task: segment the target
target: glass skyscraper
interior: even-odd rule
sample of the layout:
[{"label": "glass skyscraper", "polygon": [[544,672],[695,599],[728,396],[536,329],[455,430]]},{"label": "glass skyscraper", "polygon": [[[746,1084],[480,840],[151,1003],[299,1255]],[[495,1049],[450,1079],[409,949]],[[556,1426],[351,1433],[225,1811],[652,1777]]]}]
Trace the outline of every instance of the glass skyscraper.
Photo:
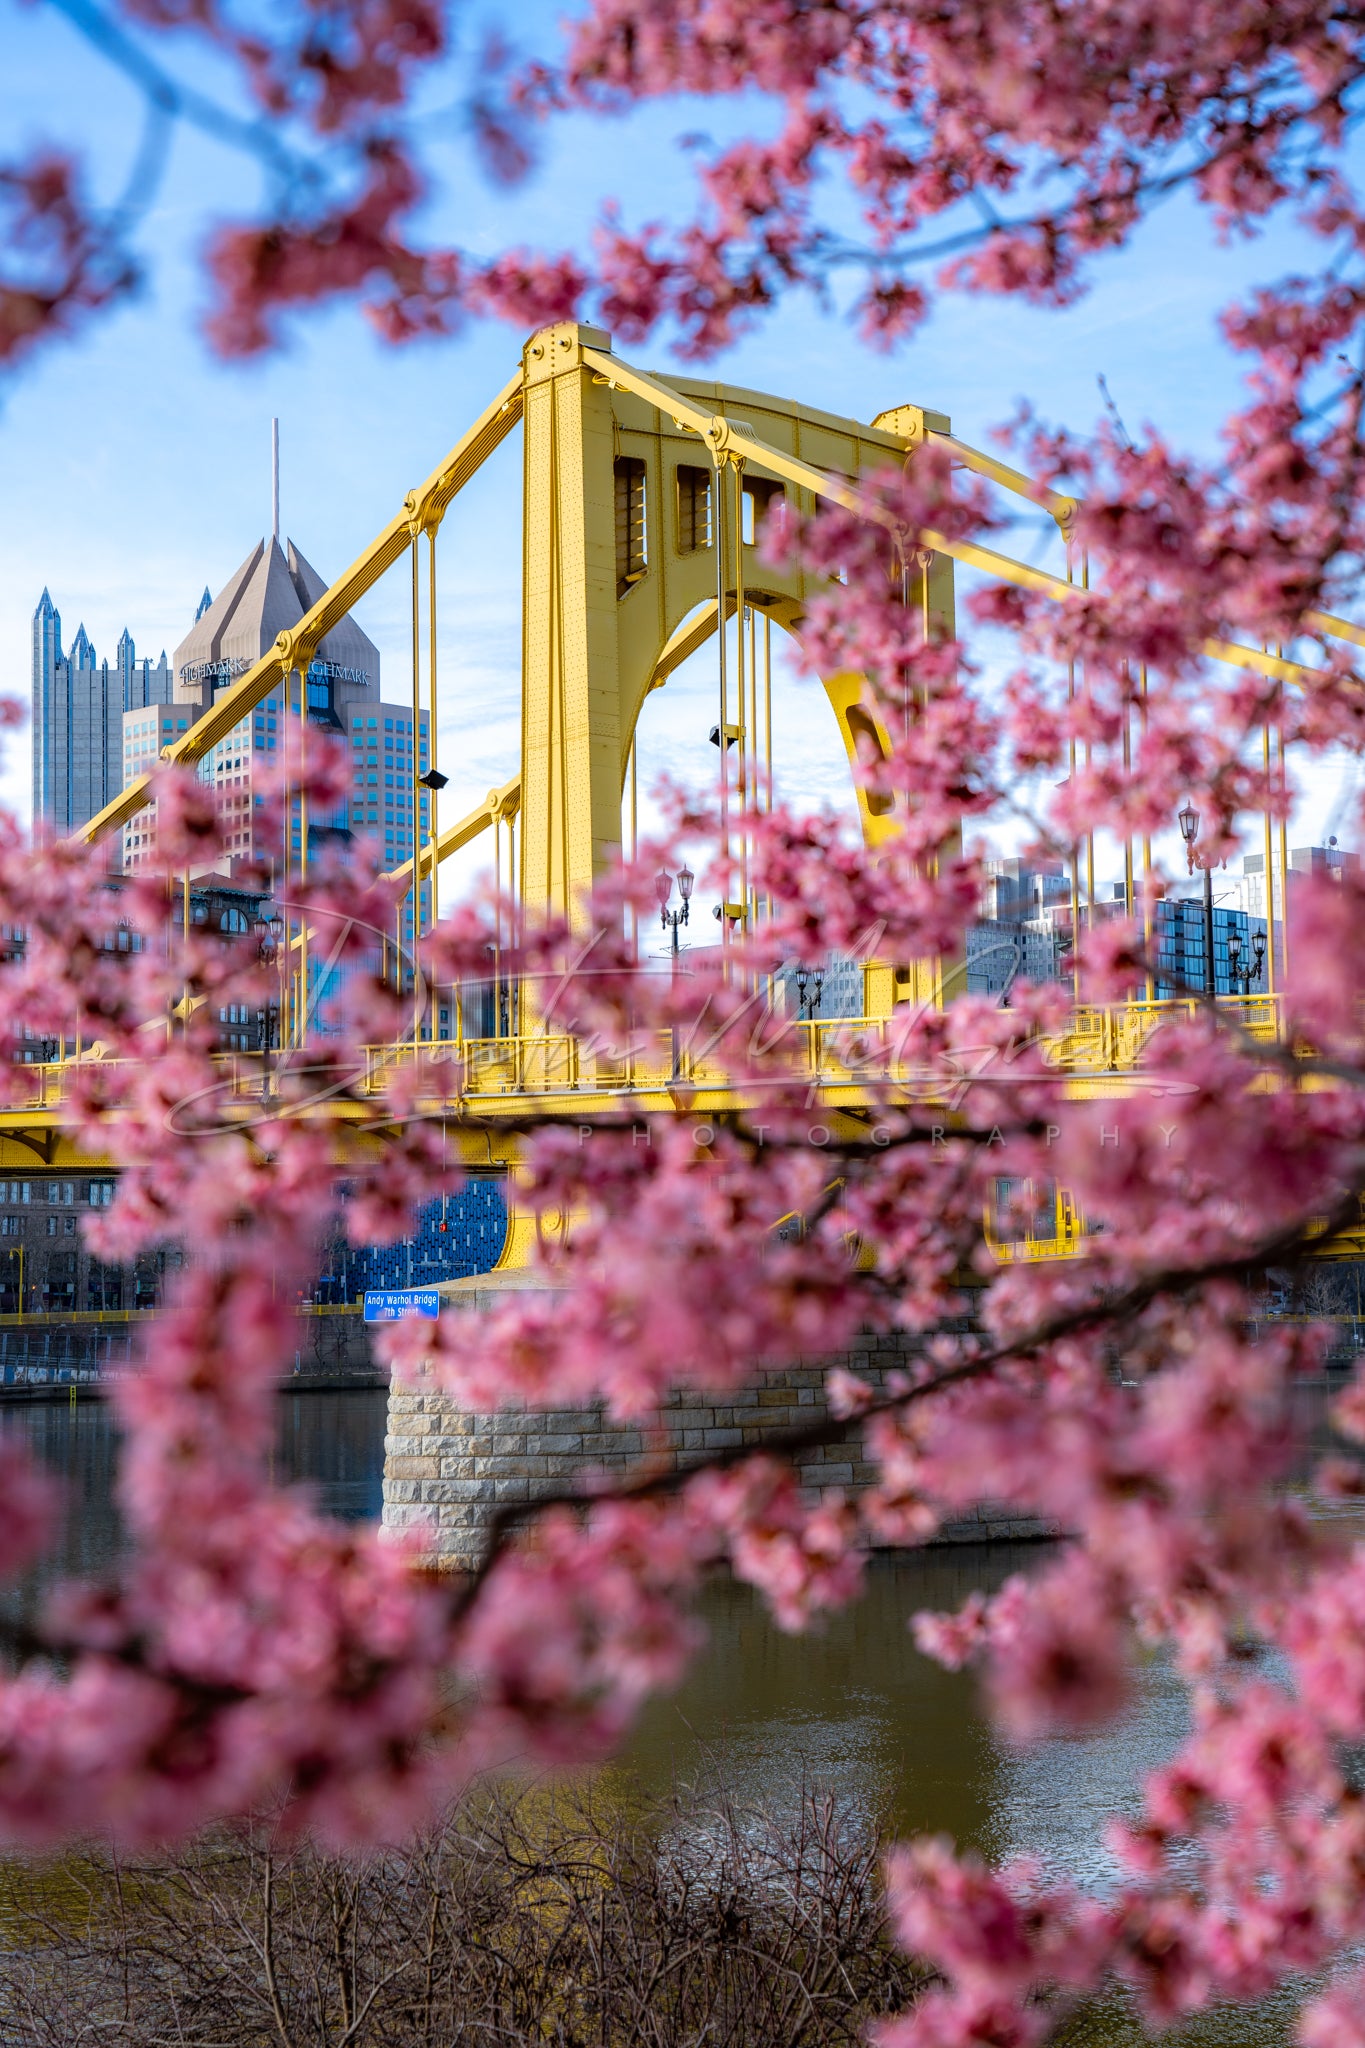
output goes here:
[{"label": "glass skyscraper", "polygon": [[163,650],[158,664],[137,660],[134,643],[126,628],[119,639],[114,662],[100,661],[83,625],[79,627],[69,651],[63,652],[60,615],[45,588],[32,620],[32,782],[34,823],[46,821],[60,834],[77,830],[118,793],[123,785],[123,722],[125,711],[172,701],[174,676]]}]

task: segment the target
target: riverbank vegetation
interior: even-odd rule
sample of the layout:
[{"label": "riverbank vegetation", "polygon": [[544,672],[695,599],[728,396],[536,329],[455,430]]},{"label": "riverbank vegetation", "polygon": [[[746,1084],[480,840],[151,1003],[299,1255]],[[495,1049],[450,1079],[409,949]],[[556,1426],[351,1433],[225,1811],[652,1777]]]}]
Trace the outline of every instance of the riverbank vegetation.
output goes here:
[{"label": "riverbank vegetation", "polygon": [[517,2048],[533,2042],[567,2048],[775,2048],[839,2048],[860,2040],[870,2019],[906,2004],[916,1970],[891,1940],[877,1875],[878,1831],[846,1805],[811,1793],[782,1819],[696,1792],[630,1812],[599,1788],[481,1792],[407,1847],[343,1860],[259,1826],[210,1834],[182,1852],[125,1859],[93,1846],[51,1868],[47,1882],[17,1864],[0,1877],[5,1956],[0,1965],[0,2037],[12,2048],[72,2048],[75,2042],[208,2048]]}]

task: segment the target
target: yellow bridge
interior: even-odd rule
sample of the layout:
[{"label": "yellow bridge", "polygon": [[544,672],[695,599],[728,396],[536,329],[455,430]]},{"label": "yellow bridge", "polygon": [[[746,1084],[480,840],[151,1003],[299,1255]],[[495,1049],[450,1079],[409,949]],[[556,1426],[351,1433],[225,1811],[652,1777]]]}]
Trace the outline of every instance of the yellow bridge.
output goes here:
[{"label": "yellow bridge", "polygon": [[[937,444],[951,459],[1050,516],[1067,545],[1066,579],[933,530],[907,538],[902,592],[929,637],[953,634],[955,565],[1071,602],[1075,503],[954,437],[947,416],[906,403],[863,423],[749,389],[643,373],[620,358],[603,331],[566,322],[531,336],[515,375],[365,550],[301,620],[162,752],[165,760],[192,766],[275,691],[304,713],[304,677],[318,643],[387,572],[404,563],[411,577],[413,713],[426,693],[433,769],[438,768],[437,549],[444,517],[492,453],[520,426],[524,445],[521,759],[516,773],[467,816],[441,824],[434,795],[415,858],[393,873],[412,895],[415,928],[437,912],[441,864],[485,831],[494,836],[500,878],[506,857],[509,919],[555,912],[577,922],[592,884],[634,839],[635,733],[643,705],[692,653],[716,640],[716,737],[744,792],[771,792],[773,627],[798,632],[816,583],[805,569],[760,563],[755,544],[762,519],[779,496],[805,516],[824,500],[862,511],[857,480]],[[686,1112],[705,1118],[745,1106],[721,1068],[661,1037],[609,1058],[536,1021],[531,994],[509,991],[501,1036],[433,1038],[435,1013],[416,1026],[424,1059],[451,1061],[451,1088],[423,1107],[447,1122],[453,1154],[485,1169],[515,1169],[518,1124],[532,1111],[569,1117]],[[864,1122],[887,1098],[917,1100],[925,1078],[896,1066],[894,1019],[903,1005],[941,1004],[963,978],[960,961],[870,962],[863,967],[863,1017],[785,1025],[823,1116]],[[1152,1031],[1181,1006],[1147,1000],[1107,1010],[1081,1006],[1048,1054],[1078,1095],[1121,1091]],[[78,1165],[63,1110],[70,1061],[31,1068],[32,1099],[0,1111],[0,1164]],[[887,750],[887,736],[859,675],[822,679],[850,765]],[[376,1049],[352,1096],[327,1112],[355,1125],[354,1145],[384,1142],[366,1103],[394,1065],[415,1056],[412,1044]],[[270,1061],[223,1057],[223,1113],[243,1123],[265,1112],[271,1097]],[[746,871],[742,821],[726,822],[740,878],[737,899],[722,906],[721,942],[762,915]],[[1204,654],[1291,683],[1308,672],[1280,655],[1209,638]],[[1075,1251],[1083,1227],[1058,1194],[1055,1235],[999,1249],[1001,1256],[1059,1256]],[[138,777],[88,825],[83,836],[96,841],[120,828],[152,799],[151,778]],[[1271,994],[1221,1000],[1254,1036],[1278,1035],[1272,919]],[[858,818],[870,851],[897,829],[888,805],[857,787]],[[309,931],[297,914],[287,928],[291,971],[307,990]],[[1365,630],[1316,612],[1304,625],[1365,645]],[[526,1237],[514,1216],[503,1263],[523,1257]],[[307,877],[307,826],[297,873],[283,877],[286,900]],[[1135,902],[1132,848],[1127,849],[1128,901]],[[285,1018],[308,1015],[296,991]],[[1081,889],[1073,863],[1073,928]]]}]

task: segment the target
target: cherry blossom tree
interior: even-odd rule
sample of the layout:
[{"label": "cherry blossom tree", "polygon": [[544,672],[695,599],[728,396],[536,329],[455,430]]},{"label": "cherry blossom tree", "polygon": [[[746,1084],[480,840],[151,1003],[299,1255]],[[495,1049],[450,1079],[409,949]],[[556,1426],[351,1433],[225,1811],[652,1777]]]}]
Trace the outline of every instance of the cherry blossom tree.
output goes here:
[{"label": "cherry blossom tree", "polygon": [[[785,1628],[855,1597],[868,1547],[917,1543],[982,1499],[1041,1516],[1067,1533],[1028,1575],[915,1625],[922,1648],[949,1664],[973,1662],[1004,1727],[1021,1741],[1095,1724],[1124,1702],[1137,1646],[1159,1645],[1192,1691],[1194,1726],[1148,1782],[1141,1819],[1112,1836],[1120,1876],[1088,1896],[1031,1862],[992,1870],[941,1841],[899,1848],[888,1867],[903,1942],[937,1972],[933,1989],[879,2031],[886,2048],[1008,2048],[1044,2041],[1074,2001],[1110,1977],[1128,1985],[1153,2026],[1220,1998],[1253,1999],[1291,1975],[1318,1977],[1299,2027],[1305,2048],[1365,2043],[1365,1811],[1348,1760],[1365,1734],[1365,1549],[1326,1539],[1289,1486],[1294,1382],[1321,1358],[1323,1334],[1301,1324],[1266,1333],[1249,1312],[1266,1267],[1289,1268],[1358,1219],[1365,1189],[1365,885],[1350,876],[1297,893],[1282,1030],[1254,1037],[1230,1006],[1194,1003],[1146,1040],[1137,1069],[1104,1103],[1079,1098],[1057,1058],[1069,991],[1016,987],[1007,1008],[967,997],[840,1048],[878,1107],[813,1143],[797,1034],[757,1022],[752,990],[780,964],[868,948],[892,962],[953,954],[978,895],[962,824],[989,816],[1026,783],[1051,791],[1036,824],[1047,845],[1155,834],[1187,793],[1204,817],[1207,857],[1228,851],[1249,815],[1289,805],[1260,744],[1269,726],[1300,756],[1365,745],[1359,614],[1365,212],[1353,177],[1365,24],[1348,6],[1151,0],[929,8],[905,0],[585,0],[560,49],[485,53],[461,70],[467,116],[497,176],[531,163],[537,136],[565,108],[602,118],[687,93],[740,103],[747,137],[699,162],[695,211],[640,224],[606,207],[590,250],[505,250],[492,261],[421,245],[407,230],[430,176],[413,110],[462,63],[446,13],[416,0],[292,6],[246,24],[215,0],[65,9],[149,94],[143,188],[101,212],[78,166],[53,150],[13,164],[1,184],[0,344],[11,360],[96,317],[131,285],[139,194],[155,175],[156,135],[207,116],[169,68],[187,42],[207,47],[254,113],[238,124],[275,173],[262,216],[213,230],[211,335],[228,352],[264,347],[309,304],[357,298],[392,339],[504,313],[519,323],[598,312],[624,338],[662,329],[686,351],[712,352],[795,289],[862,277],[858,320],[888,348],[946,291],[990,291],[1060,306],[1084,289],[1089,259],[1123,249],[1146,210],[1182,185],[1229,236],[1283,216],[1297,225],[1302,273],[1271,281],[1223,315],[1247,368],[1216,464],[1110,423],[1083,441],[1025,419],[1014,426],[1039,487],[1074,497],[1073,551],[1089,578],[1057,594],[988,588],[969,604],[974,626],[1008,627],[1018,658],[1002,687],[903,600],[923,534],[990,537],[991,508],[932,448],[865,482],[858,506],[772,523],[770,549],[830,574],[801,629],[813,669],[863,672],[889,748],[859,770],[898,826],[874,862],[831,819],[766,808],[745,818],[751,882],[774,911],[686,990],[638,974],[624,910],[652,901],[649,875],[670,844],[605,879],[580,931],[529,928],[507,970],[552,989],[555,1025],[603,1047],[701,1030],[737,1106],[701,1130],[683,1113],[635,1143],[638,1110],[579,1133],[527,1117],[529,1198],[572,1232],[546,1238],[551,1289],[476,1320],[398,1326],[391,1351],[465,1406],[602,1404],[614,1418],[647,1417],[674,1389],[730,1387],[797,1354],[835,1359],[868,1327],[901,1334],[906,1364],[885,1386],[832,1370],[829,1413],[760,1449],[721,1453],[501,1513],[477,1571],[444,1579],[420,1550],[338,1526],[268,1477],[274,1384],[293,1343],[289,1304],[339,1210],[360,1241],[401,1234],[414,1204],[456,1184],[430,1106],[459,1079],[421,1056],[371,1093],[366,1044],[402,1037],[411,1009],[371,972],[366,932],[392,928],[394,887],[372,868],[321,863],[310,878],[308,919],[354,966],[333,1033],[273,1065],[246,1114],[223,1082],[207,1018],[225,1000],[262,1000],[265,969],[247,947],[183,933],[168,908],[166,880],[218,843],[212,797],[166,770],[157,785],[161,874],[131,877],[118,903],[137,946],[109,945],[103,855],[0,836],[0,917],[28,931],[24,953],[0,967],[0,1024],[17,1052],[27,1036],[99,1036],[107,1053],[68,1079],[75,1135],[120,1164],[115,1206],[87,1226],[106,1257],[177,1238],[193,1246],[136,1368],[116,1389],[130,1550],[116,1583],[65,1587],[39,1621],[8,1632],[13,1669],[0,1687],[0,1823],[15,1840],[54,1842],[97,1824],[135,1841],[180,1834],[261,1805],[340,1845],[386,1838],[412,1827],[508,1749],[548,1764],[601,1756],[700,1647],[693,1601],[716,1564],[755,1584]],[[1075,1260],[998,1265],[982,1239],[997,1182],[1070,1189],[1092,1228]],[[1124,1000],[1146,971],[1141,918],[1098,922],[1079,936],[1077,982],[1089,1001]],[[6,1446],[0,1545],[12,1573],[41,1545],[51,1512],[46,1483]],[[858,1499],[802,1494],[793,1459],[859,1430],[879,1477]],[[1315,1486],[1349,1498],[1365,1489],[1365,1381],[1340,1395]],[[433,932],[423,967],[439,984],[483,977],[490,916],[476,900]],[[707,840],[729,900],[718,818],[679,797],[678,845]],[[383,1147],[342,1152],[335,1106],[398,1135]],[[335,803],[342,767],[308,748],[313,801]]]}]

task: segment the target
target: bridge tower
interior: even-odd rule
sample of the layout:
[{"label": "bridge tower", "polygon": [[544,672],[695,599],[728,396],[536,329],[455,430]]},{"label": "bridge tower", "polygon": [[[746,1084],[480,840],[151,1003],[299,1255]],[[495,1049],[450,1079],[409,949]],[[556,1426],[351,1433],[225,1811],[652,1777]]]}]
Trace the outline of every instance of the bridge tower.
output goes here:
[{"label": "bridge tower", "polygon": [[[873,468],[902,463],[930,429],[948,433],[947,417],[905,405],[869,426],[765,393],[687,378],[643,379],[612,357],[609,336],[592,326],[564,322],[531,336],[523,352],[524,540],[520,894],[525,907],[583,918],[590,886],[620,851],[623,794],[637,721],[648,694],[744,607],[789,632],[800,628],[813,586],[800,565],[776,568],[760,559],[757,543],[764,513],[784,494],[801,516],[815,510],[816,498],[773,466],[773,452],[851,480]],[[887,743],[859,675],[823,679],[850,763]],[[935,636],[954,630],[953,562],[947,555],[916,553],[907,564],[907,592]],[[864,1014],[886,1014],[897,1001],[940,998],[943,974],[938,962],[869,966]],[[744,674],[742,640],[731,653],[725,721],[729,743],[757,765],[753,675]],[[862,832],[872,856],[895,822],[858,790]]]}]

